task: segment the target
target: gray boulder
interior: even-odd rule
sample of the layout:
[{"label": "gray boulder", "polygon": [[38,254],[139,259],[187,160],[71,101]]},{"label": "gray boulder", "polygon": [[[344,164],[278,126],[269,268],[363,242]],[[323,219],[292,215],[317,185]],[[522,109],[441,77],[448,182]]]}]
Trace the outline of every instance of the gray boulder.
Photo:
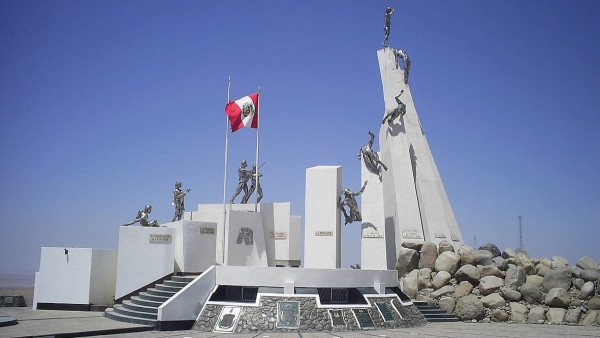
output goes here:
[{"label": "gray boulder", "polygon": [[590,310],[600,310],[600,296],[595,296],[588,301],[588,306]]},{"label": "gray boulder", "polygon": [[514,258],[516,254],[515,250],[514,250],[510,248],[506,248],[502,253],[502,257],[505,259]]},{"label": "gray boulder", "polygon": [[527,306],[515,302],[511,302],[510,305],[511,314],[512,320],[518,323],[525,323],[527,319],[528,310]]},{"label": "gray boulder", "polygon": [[460,256],[452,251],[446,251],[441,253],[438,257],[435,262],[435,271],[444,271],[448,272],[452,275],[454,275],[458,269],[460,265]]},{"label": "gray boulder", "polygon": [[461,259],[461,265],[468,265],[466,264],[474,265],[476,264],[475,259],[475,258],[472,253],[472,248],[466,245],[461,245],[459,248],[457,253],[458,253]]},{"label": "gray boulder", "polygon": [[440,255],[444,252],[450,251],[453,252],[455,251],[453,246],[446,240],[442,240],[438,245],[438,255]]},{"label": "gray boulder", "polygon": [[535,267],[531,258],[526,255],[526,253],[522,252],[517,252],[516,256],[515,254],[514,260],[515,264],[523,267],[526,273],[526,274],[530,275],[536,273]]},{"label": "gray boulder", "polygon": [[582,319],[579,324],[582,325],[589,326],[597,324],[597,323],[600,324],[600,311],[598,310],[591,310],[593,311],[588,311],[588,312]]},{"label": "gray boulder", "polygon": [[528,315],[528,319],[527,322],[530,323],[534,324],[543,323],[546,319],[546,315],[545,317],[546,310],[544,307],[540,306],[536,306],[531,308]]},{"label": "gray boulder", "polygon": [[490,320],[493,322],[504,322],[508,321],[509,317],[509,316],[506,312],[506,311],[499,309],[495,309],[497,310],[492,311],[490,316]]},{"label": "gray boulder", "polygon": [[582,309],[580,308],[571,308],[573,309],[568,309],[565,316],[564,321],[568,323],[572,323],[576,324],[580,321],[582,314]]},{"label": "gray boulder", "polygon": [[538,275],[528,275],[526,278],[526,282],[527,284],[531,284],[536,286],[541,287],[543,286],[543,277]]},{"label": "gray boulder", "polygon": [[419,252],[421,250],[423,243],[424,242],[402,242],[401,246],[405,248],[411,249],[415,250]]},{"label": "gray boulder", "polygon": [[566,290],[569,290],[571,286],[571,272],[569,268],[565,266],[561,266],[549,271],[544,275],[543,280],[543,288],[545,292],[549,291],[553,288],[558,288],[556,287],[562,288]]},{"label": "gray boulder", "polygon": [[587,282],[590,281],[594,282],[600,279],[600,271],[596,270],[589,269],[585,270],[582,270],[581,274],[580,275],[581,279],[582,279]]},{"label": "gray boulder", "polygon": [[403,284],[403,290],[406,295],[412,298],[413,298],[417,295],[418,287],[417,281],[418,277],[418,274],[419,270],[413,270],[410,272],[404,277],[401,280]]},{"label": "gray boulder", "polygon": [[424,268],[428,268],[433,270],[435,267],[435,262],[438,256],[437,249],[436,245],[431,242],[424,242],[421,248],[420,254],[419,265],[420,269]]},{"label": "gray boulder", "polygon": [[579,278],[573,278],[572,281],[573,286],[577,289],[580,290],[586,282],[583,279]]},{"label": "gray boulder", "polygon": [[510,266],[506,272],[504,282],[505,280],[505,286],[511,288],[516,289],[520,286],[524,284],[526,280],[526,274],[524,269],[520,266]]},{"label": "gray boulder", "polygon": [[480,276],[480,272],[478,268],[472,265],[468,264],[469,265],[464,265],[458,269],[456,273],[455,272],[455,277],[458,283],[459,282],[466,281],[473,285],[478,285],[479,283]]},{"label": "gray boulder", "polygon": [[458,318],[464,321],[476,320],[480,320],[485,317],[486,311],[482,303],[476,296],[472,295],[468,295],[463,297],[459,299],[456,305],[454,313]]},{"label": "gray boulder", "polygon": [[566,290],[559,288],[552,288],[547,294],[545,298],[545,304],[552,307],[568,308],[569,304],[569,296]]},{"label": "gray boulder", "polygon": [[598,270],[600,269],[599,264],[598,262],[593,259],[594,258],[587,256],[583,256],[576,264],[576,266],[584,270]]},{"label": "gray boulder", "polygon": [[493,255],[490,251],[486,250],[472,250],[471,253],[474,256],[476,265],[488,265],[492,264]]},{"label": "gray boulder", "polygon": [[478,265],[480,266],[477,266],[480,271],[480,272],[481,277],[490,276],[494,276],[498,277],[503,278],[505,277],[505,273],[501,271],[500,271],[498,267],[494,265],[488,265],[484,266]]},{"label": "gray boulder", "polygon": [[542,300],[544,299],[543,294],[541,290],[541,288],[531,284],[526,283],[519,288],[522,298],[524,301],[530,304],[541,304]]},{"label": "gray boulder", "polygon": [[453,297],[441,297],[438,304],[440,310],[444,311],[447,313],[453,313],[455,308],[456,303]]},{"label": "gray boulder", "polygon": [[537,272],[537,275],[542,276],[542,277],[546,275],[550,270],[551,272],[551,268],[549,268],[545,266],[541,267]]},{"label": "gray boulder", "polygon": [[581,274],[584,270],[576,266],[570,266],[572,276],[578,278],[580,278]]},{"label": "gray boulder", "polygon": [[479,284],[479,288],[481,295],[485,296],[493,293],[497,291],[502,287],[504,286],[504,282],[501,278],[494,276],[486,276],[482,278],[481,277]]},{"label": "gray boulder", "polygon": [[556,324],[560,324],[564,322],[564,318],[566,313],[566,310],[562,308],[549,308],[546,314],[547,319],[549,323]]},{"label": "gray boulder", "polygon": [[481,298],[481,301],[484,307],[491,309],[495,309],[506,305],[506,301],[505,300],[502,296],[497,293],[493,293]]},{"label": "gray boulder", "polygon": [[426,288],[430,288],[432,287],[431,280],[431,276],[432,270],[428,268],[423,268],[418,270],[418,277],[417,282],[418,290],[421,290]]},{"label": "gray boulder", "polygon": [[501,287],[499,291],[503,298],[509,301],[512,301],[517,302],[521,300],[521,293],[517,291],[510,288],[505,287]]},{"label": "gray boulder", "polygon": [[492,262],[498,269],[502,271],[506,271],[508,268],[509,267],[507,262],[503,257],[499,256],[498,257],[494,257],[492,260]]},{"label": "gray boulder", "polygon": [[584,300],[588,299],[592,296],[594,295],[595,287],[594,283],[590,281],[591,282],[587,282],[581,287],[580,292],[579,298]]},{"label": "gray boulder", "polygon": [[552,269],[555,269],[568,266],[568,264],[569,264],[567,259],[561,256],[553,256],[552,259]]},{"label": "gray boulder", "polygon": [[444,286],[447,285],[451,278],[451,276],[449,272],[443,271],[439,271],[435,276],[432,281],[432,285],[435,290],[439,289]]},{"label": "gray boulder", "polygon": [[430,293],[430,297],[434,298],[435,299],[445,296],[452,295],[454,292],[454,287],[450,285],[447,285],[443,287]]},{"label": "gray boulder", "polygon": [[478,250],[486,250],[492,253],[493,257],[496,257],[501,256],[501,253],[499,249],[495,244],[491,243],[486,243],[478,248]]},{"label": "gray boulder", "polygon": [[405,248],[401,248],[399,253],[395,267],[398,272],[398,278],[403,277],[411,271],[418,268],[419,260],[419,255],[417,250]]},{"label": "gray boulder", "polygon": [[540,258],[540,264],[549,268],[552,268],[552,261],[550,259],[546,258],[542,258],[541,260]]},{"label": "gray boulder", "polygon": [[473,285],[467,281],[462,281],[455,287],[455,291],[454,295],[456,298],[460,298],[469,294],[470,294],[473,289]]}]

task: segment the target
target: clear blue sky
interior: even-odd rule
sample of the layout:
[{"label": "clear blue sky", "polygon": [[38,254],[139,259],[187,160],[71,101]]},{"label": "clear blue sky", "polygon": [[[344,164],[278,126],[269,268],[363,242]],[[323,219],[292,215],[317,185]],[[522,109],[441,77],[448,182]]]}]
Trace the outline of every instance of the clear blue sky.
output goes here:
[{"label": "clear blue sky", "polygon": [[[261,156],[265,202],[291,202],[293,214],[304,216],[305,168],[317,165],[343,165],[343,185],[355,191],[361,186],[357,151],[368,139],[369,129],[377,134],[383,114],[383,100],[376,51],[382,47],[384,7],[394,6],[389,46],[408,51],[412,59],[410,89],[466,244],[495,242],[501,249],[518,246],[518,215],[523,216],[525,249],[534,257],[565,256],[573,263],[585,254],[600,260],[600,56],[600,1],[586,1],[268,1],[0,1],[0,223],[1,229],[0,272],[37,272],[41,246],[117,248],[119,225],[131,220],[146,203],[155,206],[151,216],[163,224],[172,218],[171,192],[177,179],[193,190],[186,199],[188,211],[200,203],[222,202],[226,88],[229,75],[233,100],[261,88]],[[233,194],[238,161],[254,157],[254,132],[246,128],[230,136],[228,199]],[[359,263],[359,223],[344,227],[342,266]]]}]

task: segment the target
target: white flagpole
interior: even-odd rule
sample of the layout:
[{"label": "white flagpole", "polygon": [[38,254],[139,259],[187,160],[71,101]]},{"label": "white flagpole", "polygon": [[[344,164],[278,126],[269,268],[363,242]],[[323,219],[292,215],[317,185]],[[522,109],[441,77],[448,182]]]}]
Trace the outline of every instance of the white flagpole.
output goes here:
[{"label": "white flagpole", "polygon": [[[223,192],[223,210],[224,214],[223,221],[223,225],[221,241],[222,251],[222,264],[226,266],[225,253],[225,238],[226,218],[227,214],[226,201],[226,191],[227,177],[228,155],[228,144],[229,124],[229,120],[226,114],[225,145],[224,173]],[[230,100],[230,77],[228,77],[227,94],[227,104]]]},{"label": "white flagpole", "polygon": [[261,114],[262,116],[262,111],[260,103],[260,86],[258,92],[257,102],[258,108],[257,120],[256,143],[256,150],[255,167],[256,169],[254,181],[255,179],[255,212],[257,212],[258,197],[259,171],[259,141],[260,119]]}]

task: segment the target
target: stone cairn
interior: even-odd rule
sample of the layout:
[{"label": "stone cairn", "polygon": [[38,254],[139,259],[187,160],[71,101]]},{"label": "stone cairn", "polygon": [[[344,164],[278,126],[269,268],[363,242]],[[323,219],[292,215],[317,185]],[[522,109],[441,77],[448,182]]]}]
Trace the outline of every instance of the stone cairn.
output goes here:
[{"label": "stone cairn", "polygon": [[538,259],[529,257],[525,251],[507,249],[501,252],[496,245],[489,243],[476,249],[462,244],[456,253],[451,243],[443,241],[437,246],[432,242],[418,243],[404,243],[397,260],[396,267],[405,293],[414,300],[427,301],[456,316],[463,321],[482,322],[507,322],[541,324],[600,325],[600,297],[599,288],[600,270],[599,263],[589,256],[582,257],[575,265],[569,264],[568,260],[560,256]]}]

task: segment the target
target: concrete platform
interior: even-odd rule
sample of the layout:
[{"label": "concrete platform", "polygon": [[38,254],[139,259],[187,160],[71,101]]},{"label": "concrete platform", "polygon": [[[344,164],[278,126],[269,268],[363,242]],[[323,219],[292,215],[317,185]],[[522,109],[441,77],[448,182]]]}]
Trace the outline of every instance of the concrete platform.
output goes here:
[{"label": "concrete platform", "polygon": [[431,323],[423,327],[392,329],[388,330],[345,332],[310,332],[282,334],[276,333],[222,334],[210,332],[187,331],[147,331],[153,329],[147,326],[117,322],[103,317],[103,312],[89,312],[42,310],[31,310],[31,308],[0,308],[0,316],[6,316],[15,317],[19,324],[0,328],[0,337],[70,337],[93,336],[130,337],[154,337],[159,338],[166,337],[197,338],[220,337],[248,337],[267,338],[284,337],[327,338],[342,337],[346,338],[361,337],[446,337],[455,338],[484,337],[527,338],[564,337],[600,337],[600,326],[581,326],[492,323],[485,324],[479,323]]}]

